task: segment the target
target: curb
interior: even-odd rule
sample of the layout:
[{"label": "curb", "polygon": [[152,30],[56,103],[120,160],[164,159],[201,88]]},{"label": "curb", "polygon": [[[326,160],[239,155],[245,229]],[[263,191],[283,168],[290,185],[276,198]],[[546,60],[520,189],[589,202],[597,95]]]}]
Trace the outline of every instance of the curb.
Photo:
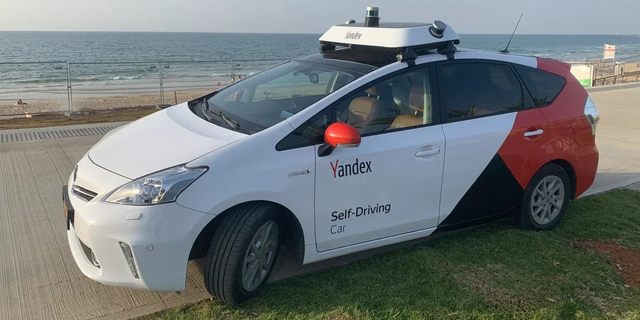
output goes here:
[{"label": "curb", "polygon": [[601,187],[597,188],[590,188],[580,196],[577,198],[581,198],[601,193],[615,189],[628,187],[637,183],[640,183],[640,176],[636,176],[631,178]]},{"label": "curb", "polygon": [[612,85],[600,86],[585,88],[587,92],[592,93],[596,92],[609,91],[628,89],[630,89],[640,87],[640,82],[634,82],[632,83],[616,84]]}]

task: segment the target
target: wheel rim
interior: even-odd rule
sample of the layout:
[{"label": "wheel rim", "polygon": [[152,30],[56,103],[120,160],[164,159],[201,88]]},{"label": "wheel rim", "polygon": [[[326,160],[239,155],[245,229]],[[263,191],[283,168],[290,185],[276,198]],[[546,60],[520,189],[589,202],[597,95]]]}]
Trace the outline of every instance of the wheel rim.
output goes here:
[{"label": "wheel rim", "polygon": [[244,258],[242,272],[242,282],[244,290],[249,291],[255,290],[265,279],[270,270],[275,259],[275,255],[278,247],[279,235],[278,225],[273,221],[268,221],[260,227],[253,237],[248,248]]},{"label": "wheel rim", "polygon": [[556,176],[548,176],[539,182],[535,189],[531,198],[531,202],[530,211],[534,221],[540,225],[546,225],[554,221],[561,211],[565,200],[565,188],[562,179]]}]

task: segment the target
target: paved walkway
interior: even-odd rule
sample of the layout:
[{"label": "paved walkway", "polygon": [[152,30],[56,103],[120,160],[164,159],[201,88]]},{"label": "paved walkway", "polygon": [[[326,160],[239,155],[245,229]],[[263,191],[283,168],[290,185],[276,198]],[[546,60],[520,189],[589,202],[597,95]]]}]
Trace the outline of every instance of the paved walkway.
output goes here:
[{"label": "paved walkway", "polygon": [[[118,319],[136,316],[211,297],[205,292],[202,280],[202,266],[200,261],[189,262],[187,290],[181,294],[151,292],[125,289],[101,285],[84,277],[74,263],[66,241],[66,229],[61,206],[60,187],[67,179],[75,164],[90,147],[101,138],[94,125],[92,130],[71,130],[78,127],[64,128],[68,132],[80,132],[84,136],[74,137],[45,136],[42,140],[0,143],[0,319],[88,319],[100,317]],[[640,98],[640,88],[632,87],[623,89],[598,91],[591,93],[603,116],[598,131],[598,144],[602,154],[598,175],[590,194],[613,188],[640,183],[640,109],[637,102]],[[271,279],[273,281],[334,265],[340,265],[387,249],[375,250],[304,267],[295,264],[288,253],[284,252]]]},{"label": "paved walkway", "polygon": [[597,143],[600,153],[600,160],[597,177],[593,186],[585,195],[606,191],[612,188],[628,186],[635,183],[640,183],[640,102],[640,88],[634,84],[593,88],[589,90],[591,95],[595,102],[601,115],[601,119],[597,131]]}]

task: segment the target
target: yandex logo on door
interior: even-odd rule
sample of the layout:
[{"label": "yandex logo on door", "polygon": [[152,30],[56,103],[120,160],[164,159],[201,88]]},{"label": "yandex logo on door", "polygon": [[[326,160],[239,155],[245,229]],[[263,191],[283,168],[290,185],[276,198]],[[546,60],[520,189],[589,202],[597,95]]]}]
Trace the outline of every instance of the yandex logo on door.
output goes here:
[{"label": "yandex logo on door", "polygon": [[344,164],[339,164],[339,159],[336,160],[334,165],[334,162],[330,162],[331,167],[333,171],[333,178],[352,176],[353,175],[366,174],[372,172],[371,165],[371,161],[366,161],[360,162],[357,157],[354,163]]}]

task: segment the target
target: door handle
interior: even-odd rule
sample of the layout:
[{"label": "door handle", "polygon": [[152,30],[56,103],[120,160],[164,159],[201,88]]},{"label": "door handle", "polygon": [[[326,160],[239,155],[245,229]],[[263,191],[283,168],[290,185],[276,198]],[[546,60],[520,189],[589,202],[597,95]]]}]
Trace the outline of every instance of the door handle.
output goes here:
[{"label": "door handle", "polygon": [[415,154],[416,157],[425,157],[435,155],[440,153],[442,149],[438,148],[433,148],[433,149],[418,151]]},{"label": "door handle", "polygon": [[541,135],[544,133],[543,129],[538,129],[538,130],[526,132],[524,133],[524,137],[531,137]]}]

